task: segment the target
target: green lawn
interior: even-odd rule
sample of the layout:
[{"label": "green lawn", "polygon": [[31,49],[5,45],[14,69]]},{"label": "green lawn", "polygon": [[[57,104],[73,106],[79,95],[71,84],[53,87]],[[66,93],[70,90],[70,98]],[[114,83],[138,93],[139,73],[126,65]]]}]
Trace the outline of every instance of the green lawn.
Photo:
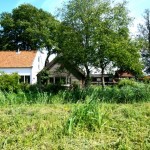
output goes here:
[{"label": "green lawn", "polygon": [[10,150],[64,150],[102,150],[108,149],[133,150],[150,150],[150,103],[136,103],[134,104],[100,104],[99,106],[101,111],[105,116],[102,126],[98,130],[94,131],[90,131],[85,128],[75,128],[72,134],[67,135],[64,131],[64,127],[68,119],[72,112],[72,109],[78,105],[82,104],[53,104],[45,105],[41,104],[27,105],[0,106],[0,149]]}]

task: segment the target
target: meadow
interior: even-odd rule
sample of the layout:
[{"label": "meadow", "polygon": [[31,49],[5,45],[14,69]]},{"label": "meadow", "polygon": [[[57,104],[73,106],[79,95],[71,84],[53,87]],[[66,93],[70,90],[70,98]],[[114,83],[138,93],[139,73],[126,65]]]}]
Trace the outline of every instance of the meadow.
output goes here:
[{"label": "meadow", "polygon": [[0,149],[5,150],[64,150],[117,150],[150,150],[150,88],[149,84],[140,83],[131,81],[123,81],[116,86],[112,87],[107,86],[104,90],[100,87],[92,87],[81,89],[77,88],[72,90],[67,90],[59,91],[55,94],[47,91],[39,92],[41,91],[30,90],[25,92],[21,90],[17,92],[0,91]]},{"label": "meadow", "polygon": [[[93,104],[99,108],[99,115],[97,116],[92,108],[88,108],[90,104],[78,104],[47,104],[49,105],[41,104],[24,105],[2,106],[0,108],[0,149],[5,150],[16,150],[14,149],[23,150],[21,149],[28,150],[30,149],[35,150],[79,150],[83,149],[90,150],[92,149],[97,150],[121,149],[128,150],[150,150],[150,103],[119,104],[108,104],[104,103],[97,105]],[[83,117],[86,122],[82,122]],[[78,118],[80,120],[75,120]]]}]

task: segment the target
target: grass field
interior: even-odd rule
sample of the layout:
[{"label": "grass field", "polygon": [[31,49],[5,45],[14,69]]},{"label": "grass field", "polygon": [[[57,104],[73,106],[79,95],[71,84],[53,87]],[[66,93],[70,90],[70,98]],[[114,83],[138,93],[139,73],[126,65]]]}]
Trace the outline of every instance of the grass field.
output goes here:
[{"label": "grass field", "polygon": [[95,130],[90,130],[83,126],[81,129],[80,125],[73,128],[71,133],[66,132],[66,124],[69,118],[71,118],[72,112],[74,110],[85,104],[50,104],[46,105],[42,104],[25,105],[25,104],[18,105],[0,106],[0,149],[3,150],[68,150],[107,150],[111,149],[130,150],[150,150],[150,103],[119,104],[108,104],[104,103],[98,105],[101,118],[101,126]]}]

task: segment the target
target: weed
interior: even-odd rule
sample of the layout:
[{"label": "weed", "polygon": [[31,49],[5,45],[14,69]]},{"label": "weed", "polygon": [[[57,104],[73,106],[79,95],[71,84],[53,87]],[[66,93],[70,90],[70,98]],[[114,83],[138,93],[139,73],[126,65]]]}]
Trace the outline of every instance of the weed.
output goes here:
[{"label": "weed", "polygon": [[70,117],[69,118],[65,126],[65,132],[71,134],[72,134],[74,129],[76,128],[85,129],[89,131],[97,131],[104,123],[105,125],[106,112],[102,112],[101,109],[102,109],[96,101],[90,101],[84,104],[78,104],[73,110]]}]

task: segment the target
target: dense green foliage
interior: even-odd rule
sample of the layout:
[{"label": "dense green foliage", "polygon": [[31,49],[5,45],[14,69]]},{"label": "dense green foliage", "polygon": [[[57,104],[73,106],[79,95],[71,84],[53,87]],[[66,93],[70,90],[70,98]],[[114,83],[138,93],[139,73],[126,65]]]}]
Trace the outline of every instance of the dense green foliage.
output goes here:
[{"label": "dense green foliage", "polygon": [[23,4],[18,7],[14,9],[13,9],[12,13],[5,13],[7,12],[2,13],[0,17],[1,33],[1,40],[0,49],[3,50],[15,50],[18,48],[18,44],[20,49],[26,50],[30,50],[30,49],[34,50],[40,47],[53,47],[55,44],[54,39],[55,39],[54,35],[56,31],[56,27],[58,23],[51,14],[47,12],[37,8],[29,4]]},{"label": "dense green foliage", "polygon": [[22,50],[36,50],[39,48],[43,48],[43,47],[47,48],[48,52],[47,60],[49,56],[49,55],[57,49],[58,49],[56,40],[57,26],[59,25],[59,21],[58,21],[49,13],[41,9],[39,9],[29,4],[23,4],[18,7],[14,9],[13,9],[12,13],[9,13],[5,12],[1,14],[0,15],[0,26],[1,24],[0,33],[0,50],[17,50],[18,48]]},{"label": "dense green foliage", "polygon": [[138,38],[141,43],[142,47],[141,53],[142,51],[142,57],[145,64],[145,72],[149,73],[150,71],[150,59],[149,61],[150,55],[150,9],[146,9],[143,16],[143,21],[140,25],[139,23],[139,27]]},{"label": "dense green foliage", "polygon": [[113,103],[127,103],[142,102],[146,102],[150,101],[150,86],[149,84],[137,82],[133,80],[122,80],[117,84],[119,85],[111,86],[106,86],[104,90],[101,86],[93,86],[86,88],[78,88],[78,87],[71,89],[66,89],[63,87],[59,85],[51,85],[51,84],[44,87],[42,89],[36,85],[28,85],[22,84],[21,89],[16,93],[9,91],[0,92],[0,98],[1,96],[0,103],[1,105],[18,104],[33,104],[38,103],[51,104],[56,102],[56,101],[60,103],[73,103],[89,101]]},{"label": "dense green foliage", "polygon": [[[93,68],[98,68],[101,70],[102,78],[102,85],[104,88],[104,71],[111,65],[119,69],[131,71],[135,74],[140,74],[142,69],[142,65],[138,58],[140,58],[139,51],[140,47],[138,42],[131,39],[129,33],[129,27],[131,20],[128,14],[128,10],[126,6],[126,1],[122,2],[118,2],[107,0],[108,1],[102,0],[71,0],[66,3],[63,8],[59,11],[61,23],[57,20],[49,13],[41,9],[39,9],[29,4],[23,4],[14,9],[13,9],[11,13],[3,12],[5,13],[0,14],[0,50],[17,50],[18,48],[26,50],[36,49],[45,47],[48,51],[47,56],[45,63],[45,67],[48,62],[49,56],[53,53],[61,53],[63,57],[62,63],[69,62],[73,65],[81,68],[85,74],[85,85],[89,85],[90,81],[90,73]],[[110,72],[113,70],[109,70]]]},{"label": "dense green foliage", "polygon": [[128,11],[126,7],[126,2],[121,3],[117,3],[113,1],[97,0],[89,0],[91,1],[83,0],[70,0],[60,11],[62,22],[62,27],[61,25],[59,40],[60,40],[59,44],[61,51],[66,58],[67,62],[68,60],[83,67],[85,72],[86,76],[85,84],[88,84],[90,72],[91,72],[91,66],[97,68],[101,69],[103,87],[104,85],[104,79],[103,74],[107,67],[111,64],[123,70],[128,70],[132,71],[136,74],[140,74],[142,66],[139,60],[140,56],[138,52],[140,48],[139,43],[130,39],[129,31],[129,27],[131,20],[128,14]]},{"label": "dense green foliage", "polygon": [[17,73],[9,74],[3,73],[5,72],[0,72],[0,91],[13,92],[18,92],[20,89],[19,79],[20,77]]},{"label": "dense green foliage", "polygon": [[148,50],[149,53],[150,51],[150,10],[149,9],[145,9],[143,17],[143,23],[139,24],[139,35],[138,35],[140,39],[141,41],[142,39],[142,46],[144,50]]},{"label": "dense green foliage", "polygon": [[[90,113],[91,109],[93,111],[90,107],[82,104],[70,105],[67,104],[63,105],[59,104],[47,105],[38,104],[34,105],[13,105],[8,107],[6,106],[0,107],[0,150],[30,149],[39,150],[51,149],[56,150],[61,149],[70,150],[85,149],[89,150],[94,149],[94,150],[107,149],[121,149],[144,150],[150,150],[150,131],[149,133],[150,125],[150,103],[137,103],[135,104],[127,104],[123,105],[113,104],[101,104],[97,106],[100,111],[100,116],[103,116],[103,122],[101,126],[94,131],[84,128],[80,128],[80,126],[75,127],[72,134],[67,135],[64,131],[64,126],[74,113],[70,110],[79,109],[84,109],[88,108],[85,112]],[[94,120],[90,120],[93,124],[94,127]],[[79,117],[80,113],[75,116]],[[86,125],[86,121],[82,124]],[[83,112],[82,117],[84,118],[84,114]]]}]

